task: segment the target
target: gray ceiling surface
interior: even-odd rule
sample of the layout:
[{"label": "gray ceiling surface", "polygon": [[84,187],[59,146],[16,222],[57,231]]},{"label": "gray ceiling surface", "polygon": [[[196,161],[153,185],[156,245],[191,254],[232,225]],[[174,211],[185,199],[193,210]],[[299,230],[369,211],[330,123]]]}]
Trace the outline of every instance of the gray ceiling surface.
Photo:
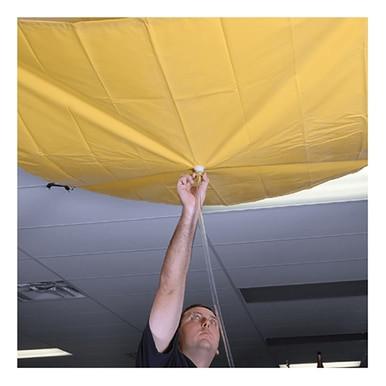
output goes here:
[{"label": "gray ceiling surface", "polygon": [[[367,363],[367,293],[362,289],[367,283],[367,200],[219,212],[207,212],[204,216],[218,294],[233,358],[237,367],[273,367],[286,362],[295,363],[314,361],[319,350],[326,361],[357,360]],[[158,282],[158,276],[164,255],[181,210],[178,206],[124,200],[79,189],[67,191],[61,188],[46,188],[47,182],[18,169],[18,284],[33,282],[64,280],[84,294],[83,298],[18,302],[18,349],[57,347],[69,352],[72,356],[18,360],[18,367],[134,367],[134,358]],[[212,304],[201,238],[197,230],[184,305],[195,303]],[[220,353],[212,367],[227,367],[226,351],[221,347]],[[293,299],[279,294],[292,289],[297,292]],[[268,300],[256,296],[263,287]],[[309,287],[321,296],[307,296]],[[252,296],[244,298],[246,288]],[[349,292],[345,291],[347,285],[353,286]]]}]

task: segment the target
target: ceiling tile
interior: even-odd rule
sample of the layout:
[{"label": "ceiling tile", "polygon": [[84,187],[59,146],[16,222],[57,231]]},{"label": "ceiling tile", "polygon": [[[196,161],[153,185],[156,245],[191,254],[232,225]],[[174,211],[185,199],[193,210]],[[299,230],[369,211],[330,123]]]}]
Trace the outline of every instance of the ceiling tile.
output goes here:
[{"label": "ceiling tile", "polygon": [[[49,190],[46,186],[47,182],[35,178],[19,169],[18,209],[19,217],[18,227],[31,227],[64,224],[85,223],[107,221],[115,221],[133,219],[138,219],[168,216],[179,216],[181,212],[181,206],[145,202],[143,201],[126,200],[81,189],[76,189],[69,191],[59,187],[53,187]],[[24,188],[32,185],[41,187],[29,188]]]},{"label": "ceiling tile", "polygon": [[31,258],[31,257],[18,248],[17,254],[19,263],[17,264],[20,264],[20,260],[32,259]]},{"label": "ceiling tile", "polygon": [[346,235],[330,237],[307,238],[299,240],[289,240],[269,241],[238,244],[214,245],[215,250],[223,263],[228,268],[239,268],[245,266],[269,266],[293,264],[303,264],[327,261],[334,261],[367,258],[367,234],[358,234],[356,235]]},{"label": "ceiling tile", "polygon": [[43,318],[45,315],[55,313],[59,317],[63,316],[64,317],[69,314],[90,313],[98,313],[106,310],[93,300],[86,297],[87,298],[81,298],[54,300],[31,302],[18,302],[18,314],[27,317],[38,314]]},{"label": "ceiling tile", "polygon": [[325,282],[352,280],[367,280],[367,259],[362,260],[333,262],[328,263],[297,264],[282,266],[249,267],[241,268],[236,268],[228,269],[228,272],[233,281],[238,288],[298,284],[306,283]]},{"label": "ceiling tile", "polygon": [[130,351],[136,348],[141,336],[141,331],[135,329],[123,322],[118,323],[100,324],[86,325],[88,324],[65,327],[50,326],[52,328],[36,329],[25,327],[24,329],[29,336],[33,336],[38,339],[47,341],[51,346],[58,347],[75,354],[86,350],[78,348],[91,343],[98,345],[102,349],[105,344],[120,344],[124,343]]},{"label": "ceiling tile", "polygon": [[[100,254],[83,255],[59,258],[53,258],[41,259],[42,263],[66,278],[75,279],[117,276],[130,275],[155,274],[159,274],[166,253],[166,249],[160,249],[158,250],[150,250],[146,251]],[[206,269],[202,247],[193,247],[190,269]],[[217,262],[213,259],[213,268],[218,268]]]},{"label": "ceiling tile", "polygon": [[[122,277],[101,278],[91,279],[74,279],[70,281],[76,288],[97,299],[101,299],[102,297],[119,295],[120,296],[139,295],[146,294],[154,295],[159,283],[159,273],[152,275],[137,275]],[[209,289],[209,281],[207,272],[202,270],[195,271],[191,270],[189,273],[186,284],[186,291]],[[231,287],[229,281],[222,271],[216,270],[214,274],[216,285],[218,289]]]},{"label": "ceiling tile", "polygon": [[274,208],[253,210],[238,211],[205,215],[205,221],[208,235],[213,244],[265,240],[289,239],[352,233],[367,233],[367,201],[356,201],[352,202],[312,205]]},{"label": "ceiling tile", "polygon": [[[176,218],[165,218],[154,220],[133,221],[113,223],[102,223],[90,225],[78,225],[58,227],[37,228],[23,229],[19,231],[19,246],[23,249],[27,250],[34,256],[39,257],[62,256],[86,253],[90,254],[105,251],[114,251],[148,249],[154,248],[158,249],[167,247],[178,221]],[[196,238],[197,245],[201,242]]]},{"label": "ceiling tile", "polygon": [[33,175],[23,170],[22,168],[18,167],[17,170],[18,183],[18,187],[26,187],[35,186],[46,185],[47,183],[46,181],[39,177]]},{"label": "ceiling tile", "polygon": [[141,201],[126,200],[118,198],[78,189],[71,191],[67,191],[62,188],[54,188],[49,189],[44,186],[38,188],[24,189],[18,189],[18,211],[24,215],[19,217],[19,227],[33,227],[64,224],[89,223],[108,221],[119,221],[133,219],[138,219],[160,217],[168,216],[179,217],[182,207],[171,205],[150,203]]},{"label": "ceiling tile", "polygon": [[61,280],[61,278],[44,267],[35,261],[31,259],[27,260],[23,260],[19,262],[18,267],[18,282],[19,284],[31,282],[50,281]]},{"label": "ceiling tile", "polygon": [[46,312],[43,314],[40,312],[30,313],[26,315],[20,315],[20,320],[23,325],[31,329],[49,328],[53,326],[64,328],[68,326],[86,325],[116,323],[121,321],[116,315],[109,311],[102,309],[101,311],[95,312],[69,313],[54,313]]}]

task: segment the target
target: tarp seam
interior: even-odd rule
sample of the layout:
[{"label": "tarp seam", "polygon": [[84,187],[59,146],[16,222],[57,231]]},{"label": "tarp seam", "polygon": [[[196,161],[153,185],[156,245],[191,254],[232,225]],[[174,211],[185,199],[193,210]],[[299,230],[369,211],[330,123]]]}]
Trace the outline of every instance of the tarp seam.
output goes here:
[{"label": "tarp seam", "polygon": [[177,106],[177,104],[172,93],[171,88],[167,79],[166,74],[161,64],[161,60],[157,53],[150,29],[150,24],[146,19],[142,20],[146,30],[148,34],[149,40],[151,46],[155,57],[158,63],[160,71],[163,77],[168,91],[172,102],[175,108],[175,110],[179,120],[186,139],[187,144],[191,152],[192,158],[195,164],[199,164],[198,163],[194,155],[193,149],[190,142],[186,129],[184,125],[182,117]]},{"label": "tarp seam", "polygon": [[87,147],[89,151],[93,156],[95,160],[108,174],[114,178],[117,178],[112,171],[111,171],[101,163],[92,149],[85,136],[81,128],[74,115],[71,111],[70,108],[66,107],[69,114],[74,122],[75,126],[78,128],[79,132]]},{"label": "tarp seam", "polygon": [[47,71],[45,68],[42,64],[37,55],[32,47],[32,46],[27,37],[25,32],[23,30],[19,22],[19,27],[22,34],[28,46],[29,47],[32,54],[36,61],[39,65],[41,67],[42,71],[47,73]]},{"label": "tarp seam", "polygon": [[[107,96],[115,110],[117,111],[118,115],[123,116],[123,115],[118,108],[114,102],[113,103],[112,97],[103,80],[102,77],[97,70],[95,65],[84,43],[83,43],[81,38],[77,30],[77,28],[76,24],[71,24],[75,35],[77,38],[82,49],[90,64],[90,65],[98,79]],[[137,155],[143,162],[145,167],[145,168],[149,170],[149,167],[143,158],[139,153],[139,151],[135,144],[133,144],[134,148],[136,149]]]},{"label": "tarp seam", "polygon": [[252,142],[247,128],[246,127],[247,122],[244,108],[241,95],[240,89],[237,78],[235,68],[233,63],[228,41],[222,19],[220,17],[220,24],[225,43],[225,47],[229,58],[230,65],[235,83],[237,93],[240,104],[242,114],[243,118],[244,124],[242,128],[246,133],[250,144]]},{"label": "tarp seam", "polygon": [[[181,173],[181,176],[185,174],[186,173],[186,169],[180,170],[182,169],[174,169],[176,170],[162,172],[160,173],[151,174],[139,177],[137,177],[134,179],[133,180],[134,183],[138,183],[138,181],[143,180],[141,181],[151,178],[151,179],[163,176],[166,176],[173,175],[173,176],[178,173]],[[130,179],[128,179],[124,180],[116,181],[116,183],[121,183],[126,181]],[[95,186],[104,185],[104,183],[100,183],[102,184],[96,184],[92,186]]]},{"label": "tarp seam", "polygon": [[[28,74],[30,74],[35,77],[40,81],[46,83],[62,92],[67,94],[85,104],[93,109],[97,110],[103,114],[114,120],[117,120],[119,124],[127,126],[134,131],[138,132],[140,135],[145,137],[151,141],[153,141],[150,137],[139,131],[136,127],[132,127],[121,118],[123,117],[100,108],[92,102],[88,96],[80,93],[67,86],[63,87],[63,85],[55,79],[51,79],[52,77],[37,71],[34,69],[26,68],[21,65],[20,69]],[[24,81],[22,73],[19,73],[19,80],[21,84],[31,92],[41,96],[40,89]],[[182,161],[171,161],[171,159],[164,156],[161,152],[157,153],[153,151],[154,154],[170,162],[178,162],[185,165],[190,164],[190,161],[186,160]],[[115,129],[114,131],[110,131],[109,133],[120,140],[128,140],[120,133],[118,135]],[[141,146],[130,141],[131,145],[136,149]],[[136,150],[134,154],[139,158],[143,159]],[[152,152],[151,149],[145,148],[146,151]],[[173,151],[174,155],[181,156]]]},{"label": "tarp seam", "polygon": [[212,184],[209,181],[209,187],[211,187],[214,192],[217,196],[222,204],[226,206],[227,205],[228,205]]},{"label": "tarp seam", "polygon": [[[40,149],[40,153],[50,162],[57,168],[66,176],[73,180],[82,181],[80,182],[85,183],[82,179],[74,177],[64,170],[46,154],[42,151]],[[20,119],[22,122],[26,130],[29,134],[31,138],[35,144],[38,149],[39,149],[39,147],[31,131],[28,127],[20,112],[18,112]]]},{"label": "tarp seam", "polygon": [[[236,91],[240,103],[240,107],[242,118],[244,123],[239,130],[246,134],[248,141],[247,146],[237,150],[236,153],[238,153],[242,150],[248,149],[252,143],[251,138],[249,132],[246,128],[248,122],[247,122],[243,105],[240,90],[237,79],[233,63],[231,57],[230,50],[228,46],[228,43],[223,25],[222,19],[219,19],[221,29],[224,40],[225,46],[229,60],[230,65],[234,80],[234,83],[236,87]],[[223,147],[225,143],[230,143],[233,139],[237,132],[236,132],[224,141],[221,142],[214,150],[211,155],[212,158],[216,153],[218,149]],[[225,160],[218,161],[217,164],[222,163],[229,159],[235,158],[235,155],[232,155]]]},{"label": "tarp seam", "polygon": [[[307,163],[310,159],[308,152],[308,149],[306,143],[305,121],[305,117],[301,101],[301,96],[297,71],[296,59],[294,39],[294,32],[293,21],[289,18],[290,35],[290,39],[292,47],[293,70],[294,72],[294,81],[296,88],[297,95],[298,99],[299,109],[301,116],[303,129],[302,131],[304,147],[305,154]],[[309,188],[313,180],[310,170],[307,167],[307,171],[309,176]]]},{"label": "tarp seam", "polygon": [[111,103],[119,115],[123,116],[117,107],[113,102],[111,98],[111,96],[102,79],[102,78],[96,69],[96,68],[87,50],[78,33],[75,24],[71,24],[74,34],[76,37],[92,69],[109,99]]},{"label": "tarp seam", "polygon": [[[347,163],[359,163],[366,162],[367,164],[367,160],[357,160],[353,159],[355,160],[346,160],[338,161],[334,160],[334,161],[329,160],[325,161],[306,162],[284,163],[269,164],[247,165],[240,165],[230,166],[218,167],[214,169],[217,170],[230,169],[251,168],[256,168],[273,167],[277,167],[284,166],[282,167],[295,166],[310,165],[329,164],[327,163],[335,164],[340,163],[338,164]],[[353,154],[351,153],[346,153],[349,154]]]},{"label": "tarp seam", "polygon": [[[20,111],[18,111],[18,115],[22,125],[24,126],[26,132],[30,137],[36,149],[36,153],[42,156],[46,156],[46,155],[41,149],[32,135],[31,130],[28,129],[26,124],[24,120],[21,115]],[[19,146],[20,148],[20,144],[19,142]]]},{"label": "tarp seam", "polygon": [[260,178],[261,185],[263,188],[264,193],[267,198],[271,197],[270,196],[264,182],[263,178],[262,178],[261,174],[258,174],[259,180]]}]

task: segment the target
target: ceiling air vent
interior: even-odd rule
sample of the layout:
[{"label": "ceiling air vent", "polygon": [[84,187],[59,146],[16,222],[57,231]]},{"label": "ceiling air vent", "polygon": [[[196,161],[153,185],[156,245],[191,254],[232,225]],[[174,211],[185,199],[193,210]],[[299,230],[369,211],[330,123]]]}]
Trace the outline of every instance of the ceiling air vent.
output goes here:
[{"label": "ceiling air vent", "polygon": [[62,299],[81,298],[86,297],[72,286],[64,281],[48,281],[46,282],[39,282],[22,284],[18,284],[18,300],[23,302],[28,301],[57,300]]}]

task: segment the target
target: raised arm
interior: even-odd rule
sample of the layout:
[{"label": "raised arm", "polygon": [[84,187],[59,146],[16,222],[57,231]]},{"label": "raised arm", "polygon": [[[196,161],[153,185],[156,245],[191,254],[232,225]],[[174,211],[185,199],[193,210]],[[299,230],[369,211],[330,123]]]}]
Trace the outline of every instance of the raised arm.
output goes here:
[{"label": "raised arm", "polygon": [[179,179],[177,185],[177,190],[182,206],[182,213],[174,233],[168,247],[161,270],[159,284],[150,313],[149,324],[153,337],[158,352],[162,352],[167,348],[177,329],[183,305],[186,281],[191,255],[193,241],[199,215],[199,211],[203,205],[209,180],[206,174],[203,175],[202,181],[198,188],[193,186],[195,174],[191,175],[185,175]]}]

